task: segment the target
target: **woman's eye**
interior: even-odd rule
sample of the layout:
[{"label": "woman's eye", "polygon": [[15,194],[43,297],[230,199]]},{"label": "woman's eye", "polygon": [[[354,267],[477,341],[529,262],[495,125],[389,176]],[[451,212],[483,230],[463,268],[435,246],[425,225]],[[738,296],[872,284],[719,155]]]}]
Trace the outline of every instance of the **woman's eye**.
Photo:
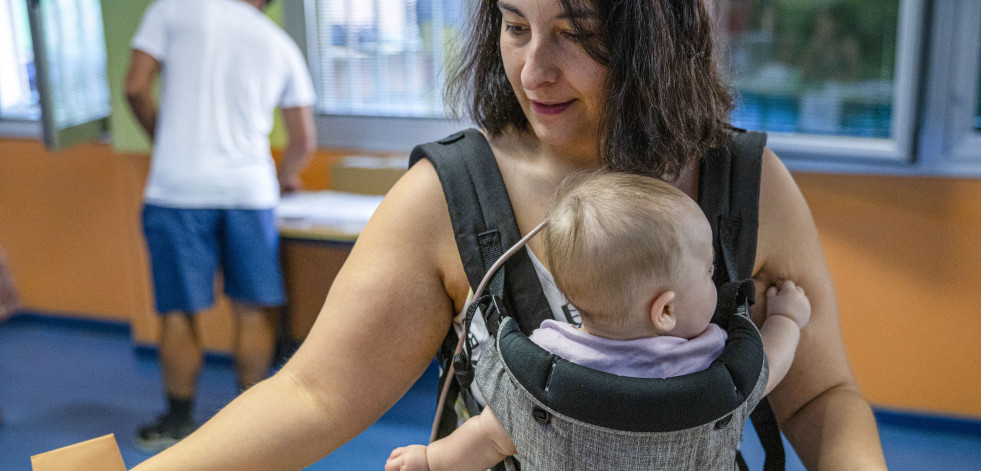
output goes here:
[{"label": "woman's eye", "polygon": [[510,24],[505,24],[505,31],[512,34],[516,35],[525,32],[526,28],[522,26],[518,25]]}]

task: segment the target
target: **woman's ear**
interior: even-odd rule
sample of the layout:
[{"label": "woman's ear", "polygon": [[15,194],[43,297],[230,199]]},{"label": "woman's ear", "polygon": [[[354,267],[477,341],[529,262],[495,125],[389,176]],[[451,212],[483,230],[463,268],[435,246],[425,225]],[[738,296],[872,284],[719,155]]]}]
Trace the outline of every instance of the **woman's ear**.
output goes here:
[{"label": "woman's ear", "polygon": [[663,292],[655,297],[652,303],[650,315],[655,329],[660,336],[672,330],[676,324],[676,319],[674,315],[674,301],[676,296],[673,291],[669,290]]}]

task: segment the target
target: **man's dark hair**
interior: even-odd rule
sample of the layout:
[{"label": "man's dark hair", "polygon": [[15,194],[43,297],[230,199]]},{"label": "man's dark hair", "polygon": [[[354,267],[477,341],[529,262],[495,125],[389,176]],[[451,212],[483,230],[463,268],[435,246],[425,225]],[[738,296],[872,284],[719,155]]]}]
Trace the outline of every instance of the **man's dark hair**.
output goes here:
[{"label": "man's dark hair", "polygon": [[[722,78],[714,56],[711,19],[703,0],[560,0],[565,11],[570,12],[574,31],[586,53],[608,69],[605,103],[599,130],[602,160],[613,170],[674,178],[690,163],[702,157],[709,148],[721,145],[725,140],[734,99]],[[446,94],[447,102],[455,104],[490,135],[499,135],[509,130],[530,131],[528,122],[506,77],[500,53],[499,41],[502,19],[497,0],[477,0],[470,31],[461,49],[458,62],[451,70]]]}]

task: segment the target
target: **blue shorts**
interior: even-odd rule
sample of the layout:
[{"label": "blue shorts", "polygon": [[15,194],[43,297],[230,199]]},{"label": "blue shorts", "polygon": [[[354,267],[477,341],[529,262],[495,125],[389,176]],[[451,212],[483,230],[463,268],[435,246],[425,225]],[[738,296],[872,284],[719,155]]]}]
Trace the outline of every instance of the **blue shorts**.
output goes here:
[{"label": "blue shorts", "polygon": [[279,240],[273,210],[201,209],[170,208],[146,204],[142,213],[143,226],[149,252],[157,309],[160,314],[177,311],[196,313],[214,305],[214,280],[218,268],[222,268],[225,294],[234,299],[260,306],[281,306],[285,299],[279,252]]}]

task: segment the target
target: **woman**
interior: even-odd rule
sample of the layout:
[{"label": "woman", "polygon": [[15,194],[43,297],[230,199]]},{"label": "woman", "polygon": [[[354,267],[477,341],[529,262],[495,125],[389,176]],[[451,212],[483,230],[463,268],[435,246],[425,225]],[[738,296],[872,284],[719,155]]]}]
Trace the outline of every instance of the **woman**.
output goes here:
[{"label": "woman", "polygon": [[[697,195],[697,159],[724,138],[731,99],[719,82],[712,61],[712,45],[704,3],[660,0],[622,2],[554,0],[480,1],[474,32],[453,90],[471,90],[473,118],[482,126],[501,171],[520,230],[525,234],[541,221],[554,188],[570,172],[602,165],[664,177],[690,195]],[[389,193],[362,234],[334,283],[312,332],[294,357],[273,377],[248,390],[187,439],[136,469],[302,469],[365,430],[402,396],[429,364],[470,290],[456,246],[444,196],[432,165],[424,160],[414,165]],[[813,301],[811,322],[804,331],[792,370],[771,397],[780,424],[808,468],[885,469],[871,408],[857,390],[843,349],[833,288],[811,215],[794,181],[774,154],[763,152],[759,232],[754,277],[760,290],[785,277],[799,282]],[[534,253],[543,253],[540,239],[529,244]],[[757,315],[766,307],[760,302],[754,307]]]}]

